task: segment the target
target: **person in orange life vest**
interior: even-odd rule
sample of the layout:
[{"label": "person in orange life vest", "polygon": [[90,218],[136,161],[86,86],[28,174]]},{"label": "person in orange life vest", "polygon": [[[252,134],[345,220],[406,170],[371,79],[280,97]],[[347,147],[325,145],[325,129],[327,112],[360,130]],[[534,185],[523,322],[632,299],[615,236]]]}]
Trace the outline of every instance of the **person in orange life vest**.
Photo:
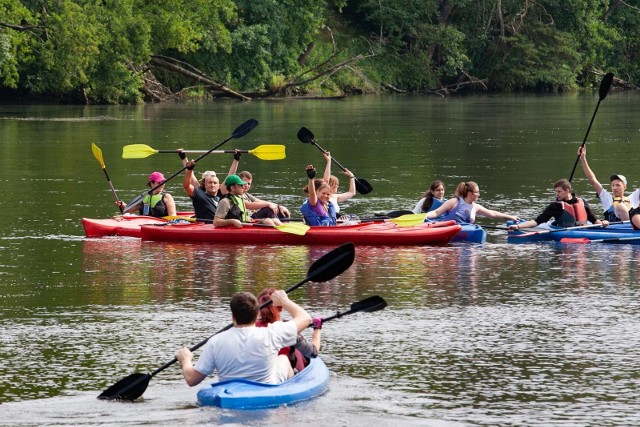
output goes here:
[{"label": "person in orange life vest", "polygon": [[556,201],[551,203],[535,220],[530,220],[509,226],[509,230],[514,230],[524,228],[530,228],[546,222],[553,218],[555,220],[551,225],[562,227],[570,227],[584,225],[589,221],[594,224],[601,224],[604,228],[610,223],[606,220],[602,221],[598,220],[589,206],[585,201],[580,198],[575,196],[571,191],[571,183],[566,179],[561,179],[554,184],[554,189],[556,196]]},{"label": "person in orange life vest", "polygon": [[[164,183],[165,179],[164,175],[160,172],[154,171],[149,176],[147,185],[152,188],[158,186],[153,192],[152,194],[147,194],[140,200],[139,213],[141,215],[147,215],[159,218],[166,216],[176,216],[176,206],[173,197],[168,193],[164,191],[165,187]],[[114,203],[124,211],[127,205],[125,202],[119,200]],[[135,210],[135,207],[134,207],[129,210]],[[162,183],[162,185],[157,185]]]},{"label": "person in orange life vest", "polygon": [[589,166],[586,157],[586,146],[579,149],[578,153],[583,170],[587,178],[594,189],[600,201],[604,211],[604,218],[609,221],[625,221],[629,220],[629,211],[632,206],[630,199],[624,195],[627,184],[625,176],[619,174],[615,174],[610,176],[611,193],[608,192],[597,179],[596,176]]},{"label": "person in orange life vest", "polygon": [[[289,210],[284,206],[275,203],[262,200],[249,193],[253,179],[252,174],[248,171],[242,171],[237,174],[245,183],[245,190],[242,197],[244,198],[245,204],[249,212],[250,217],[254,219],[263,219],[268,218],[272,219],[275,225],[282,225],[280,219],[289,218],[290,214]],[[241,153],[235,150],[234,159],[229,170],[228,175],[236,174],[241,156]]]},{"label": "person in orange life vest", "polygon": [[[279,354],[286,355],[289,359],[294,370],[298,372],[308,365],[311,358],[317,358],[321,344],[321,332],[323,320],[321,317],[314,317],[311,322],[313,330],[311,342],[307,341],[301,334],[298,334],[297,340],[294,346],[286,347],[280,350]],[[274,322],[281,320],[281,314],[283,307],[272,304],[260,310],[260,314],[256,324],[257,327],[265,327]],[[262,304],[270,300],[271,296],[276,289],[274,288],[265,288],[258,296],[258,302]]]}]

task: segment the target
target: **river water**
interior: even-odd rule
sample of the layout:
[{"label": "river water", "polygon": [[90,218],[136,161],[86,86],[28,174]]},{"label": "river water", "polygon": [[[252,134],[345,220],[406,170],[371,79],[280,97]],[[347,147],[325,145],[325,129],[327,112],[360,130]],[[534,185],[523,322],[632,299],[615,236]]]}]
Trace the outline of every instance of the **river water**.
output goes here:
[{"label": "river water", "polygon": [[[240,166],[254,172],[253,193],[298,210],[307,163],[324,166],[319,150],[296,140],[297,129],[305,125],[337,160],[373,185],[374,192],[342,204],[343,211],[369,217],[373,212],[411,208],[432,179],[444,179],[450,196],[460,180],[478,181],[484,206],[531,219],[553,198],[552,182],[569,175],[598,99],[596,93],[560,95],[484,96],[444,99],[420,97],[366,97],[335,101],[294,101],[105,107],[0,106],[0,173],[3,218],[0,233],[0,425],[191,425],[213,423],[232,425],[503,425],[638,425],[639,354],[640,342],[638,267],[640,248],[630,245],[508,244],[503,231],[491,230],[486,245],[458,243],[440,247],[357,247],[354,266],[330,282],[307,284],[290,295],[314,315],[328,316],[370,295],[381,295],[389,304],[384,311],[356,314],[329,322],[324,326],[322,356],[332,373],[329,393],[310,402],[269,411],[230,411],[195,406],[196,389],[186,386],[175,366],[154,376],[142,400],[132,404],[97,401],[99,392],[134,371],[150,371],[171,360],[177,347],[195,344],[229,323],[228,299],[239,290],[259,291],[268,286],[287,288],[304,278],[311,263],[334,247],[255,246],[166,244],[118,238],[84,239],[81,217],[103,218],[116,214],[113,196],[90,145],[98,144],[119,197],[128,201],[143,191],[148,173],[155,169],[169,175],[182,167],[177,155],[157,154],[141,160],[122,160],[122,146],[139,142],[157,149],[209,149],[228,138],[235,127],[252,117],[261,124],[245,137],[228,142],[223,148],[253,149],[263,144],[285,144],[288,158],[268,163],[245,153]],[[611,173],[625,174],[634,190],[640,102],[638,94],[613,92],[601,104],[587,143],[590,165],[604,184]],[[197,166],[226,173],[231,156],[213,153]],[[573,187],[602,212],[578,165]],[[177,177],[168,186],[181,209],[190,209]]]}]

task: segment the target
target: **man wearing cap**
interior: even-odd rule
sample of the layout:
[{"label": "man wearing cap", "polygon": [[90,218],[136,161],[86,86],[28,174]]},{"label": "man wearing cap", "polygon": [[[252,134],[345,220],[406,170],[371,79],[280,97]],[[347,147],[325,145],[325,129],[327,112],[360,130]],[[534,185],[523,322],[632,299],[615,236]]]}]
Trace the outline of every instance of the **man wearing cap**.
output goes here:
[{"label": "man wearing cap", "polygon": [[273,220],[268,218],[257,221],[250,218],[244,199],[242,196],[244,194],[246,182],[241,179],[238,175],[232,174],[225,179],[224,184],[228,192],[226,196],[219,202],[214,219],[214,226],[221,227],[232,225],[238,228],[242,228],[243,223],[259,222],[263,224],[272,226],[276,225]]},{"label": "man wearing cap", "polygon": [[116,205],[121,207],[122,212],[129,212],[139,210],[139,214],[143,215],[147,215],[159,218],[166,216],[176,216],[176,210],[175,202],[171,194],[164,191],[165,187],[165,176],[160,172],[154,171],[149,176],[147,185],[154,190],[145,194],[140,202],[126,210],[127,204],[122,201],[116,201]]},{"label": "man wearing cap", "polygon": [[624,195],[627,184],[626,176],[619,174],[610,175],[611,188],[612,194],[607,191],[597,179],[594,173],[588,165],[586,157],[586,146],[580,149],[578,153],[580,157],[580,161],[585,174],[590,183],[594,189],[600,201],[604,211],[604,218],[610,222],[625,221],[629,220],[629,211],[631,208],[631,203],[630,198]]}]

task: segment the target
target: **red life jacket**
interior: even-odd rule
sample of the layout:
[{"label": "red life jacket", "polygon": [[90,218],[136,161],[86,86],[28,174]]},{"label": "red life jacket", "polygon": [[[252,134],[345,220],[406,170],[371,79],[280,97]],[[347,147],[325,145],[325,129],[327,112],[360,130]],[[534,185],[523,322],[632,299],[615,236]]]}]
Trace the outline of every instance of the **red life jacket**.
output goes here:
[{"label": "red life jacket", "polygon": [[555,224],[561,227],[570,227],[584,225],[587,223],[587,214],[584,202],[581,198],[576,198],[576,203],[570,204],[566,202],[562,201],[559,202],[563,209],[563,213],[559,219]]}]

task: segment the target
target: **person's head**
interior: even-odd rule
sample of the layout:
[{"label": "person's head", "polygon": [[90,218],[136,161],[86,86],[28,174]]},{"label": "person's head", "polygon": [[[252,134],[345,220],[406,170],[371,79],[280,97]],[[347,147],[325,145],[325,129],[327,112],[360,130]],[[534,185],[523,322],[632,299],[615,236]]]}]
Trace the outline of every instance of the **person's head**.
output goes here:
[{"label": "person's head", "polygon": [[468,202],[470,201],[472,202],[478,199],[480,194],[479,187],[474,181],[468,181],[466,182],[462,182],[457,186],[456,190],[456,194],[464,199]]},{"label": "person's head", "polygon": [[615,174],[610,177],[612,193],[613,193],[614,197],[623,197],[627,185],[627,181],[625,175]]},{"label": "person's head", "polygon": [[554,191],[556,195],[556,199],[560,201],[566,200],[570,200],[572,198],[571,191],[571,184],[568,180],[563,178],[559,180],[553,185]]},{"label": "person's head", "polygon": [[205,171],[202,175],[200,183],[200,187],[209,194],[213,196],[217,196],[220,185],[219,179],[214,171]]},{"label": "person's head", "polygon": [[225,180],[224,183],[228,190],[231,194],[236,196],[244,194],[246,182],[241,179],[238,175],[228,175]]},{"label": "person's head", "polygon": [[339,180],[337,176],[331,175],[328,181],[328,184],[332,192],[332,194],[337,192],[339,185]]},{"label": "person's head", "polygon": [[425,193],[423,197],[427,198],[430,197],[440,200],[442,200],[444,197],[445,190],[443,182],[440,180],[435,180],[430,184],[429,188]]},{"label": "person's head", "polygon": [[[281,307],[276,307],[273,303],[260,310],[260,318],[265,324],[269,324],[274,322],[280,320],[281,316],[280,314],[283,308]],[[258,296],[258,301],[260,305],[270,300],[271,295],[275,292],[276,288],[265,288]]]},{"label": "person's head", "polygon": [[327,183],[323,181],[316,190],[316,195],[318,199],[319,200],[324,204],[328,203],[332,193],[331,187]]},{"label": "person's head", "polygon": [[230,306],[235,323],[239,325],[251,325],[257,320],[259,309],[259,304],[257,298],[252,294],[248,292],[237,292],[232,298],[230,302]]},{"label": "person's head", "polygon": [[148,186],[153,188],[154,187],[159,186],[155,191],[156,194],[164,189],[165,176],[160,172],[154,171],[149,175],[148,180]]},{"label": "person's head", "polygon": [[238,175],[242,180],[246,182],[245,188],[245,192],[247,192],[250,190],[252,182],[252,174],[248,171],[241,171]]}]

